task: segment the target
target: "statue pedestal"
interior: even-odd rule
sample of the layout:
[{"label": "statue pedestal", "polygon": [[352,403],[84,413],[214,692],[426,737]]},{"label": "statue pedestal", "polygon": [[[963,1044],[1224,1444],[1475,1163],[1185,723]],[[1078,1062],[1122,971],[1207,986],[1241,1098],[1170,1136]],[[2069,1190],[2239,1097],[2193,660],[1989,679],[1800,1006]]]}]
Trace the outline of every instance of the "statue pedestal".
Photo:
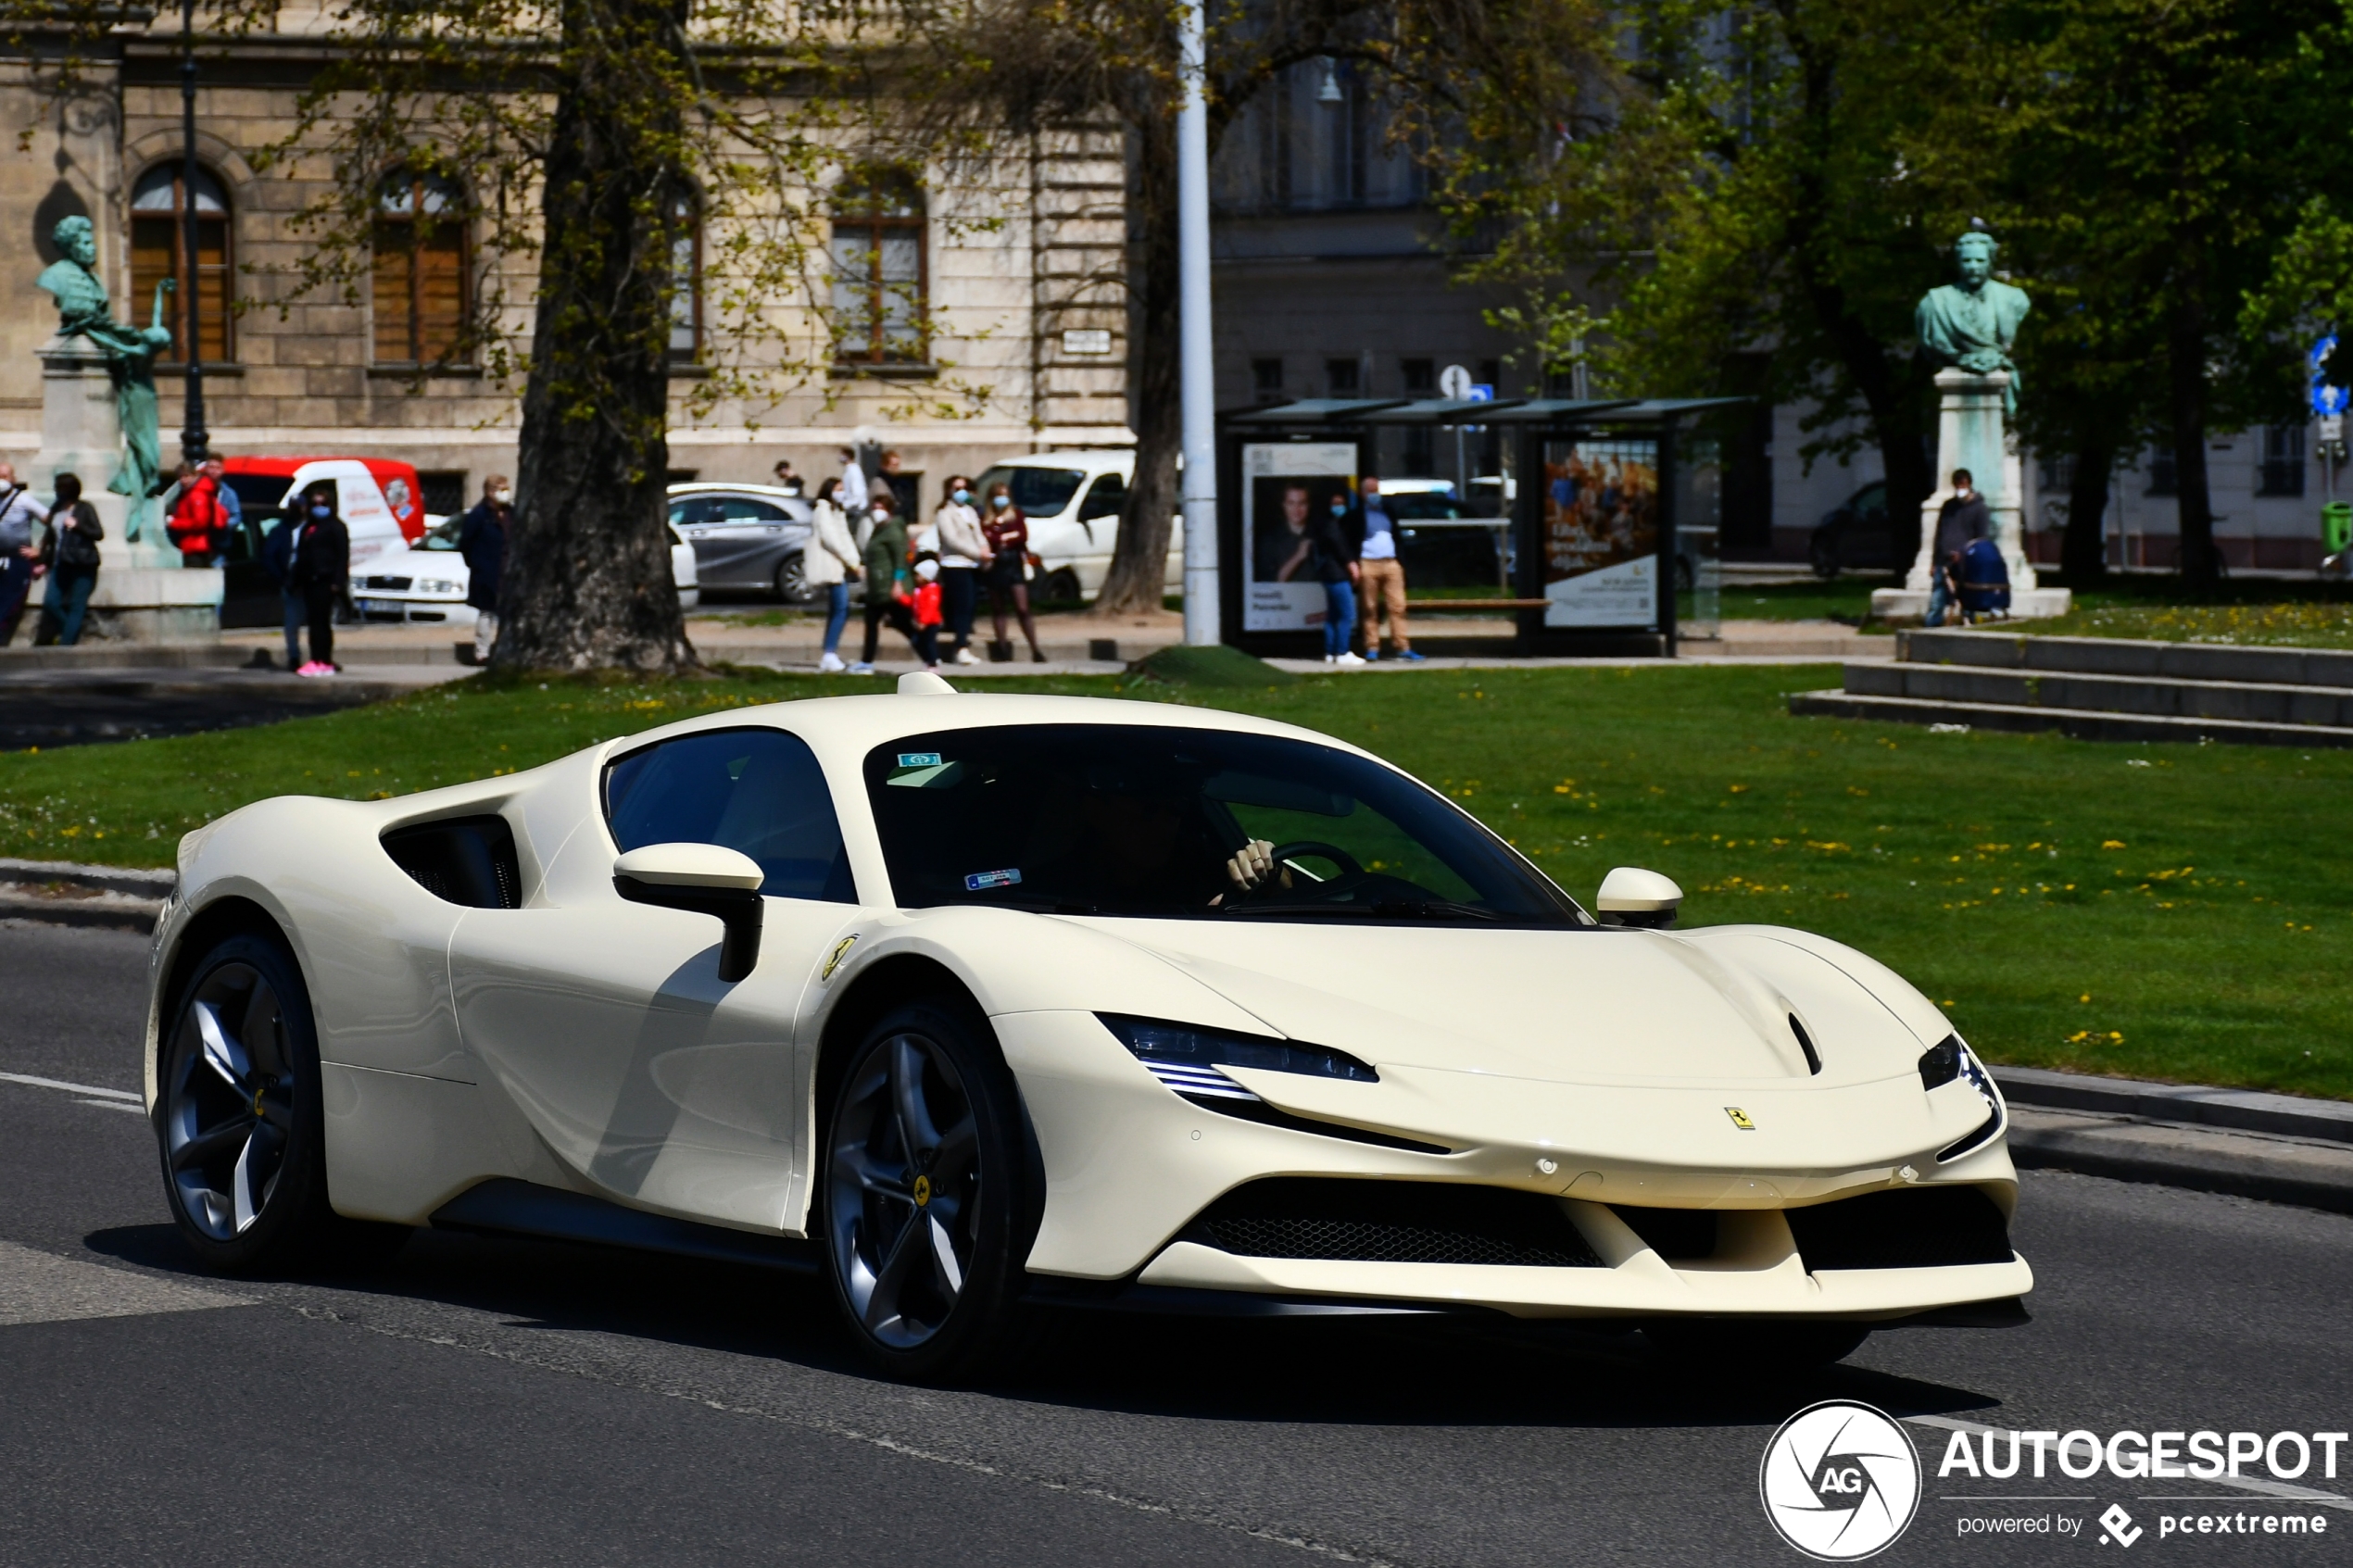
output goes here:
[{"label": "statue pedestal", "polygon": [[1881,589],[1872,596],[1872,613],[1877,620],[1918,619],[1926,615],[1937,523],[1943,504],[1954,495],[1949,479],[1955,469],[1969,469],[1992,514],[1994,539],[2002,551],[2011,583],[2011,619],[2020,620],[2065,615],[2072,599],[2069,590],[2041,587],[2024,551],[2021,506],[2023,491],[2021,461],[2014,434],[2006,430],[2004,403],[2010,378],[2007,372],[1982,374],[1948,368],[1934,377],[1940,395],[1939,439],[1936,470],[1938,488],[1922,505],[1919,548],[1902,589]]},{"label": "statue pedestal", "polygon": [[185,569],[165,533],[157,499],[122,497],[105,488],[122,465],[120,426],[107,357],[82,340],[59,336],[36,352],[43,363],[43,445],[26,478],[36,494],[49,494],[57,472],[72,471],[82,481],[83,497],[97,512],[107,533],[100,543],[101,567],[90,603],[98,635],[135,643],[217,638],[224,579],[218,571]]}]

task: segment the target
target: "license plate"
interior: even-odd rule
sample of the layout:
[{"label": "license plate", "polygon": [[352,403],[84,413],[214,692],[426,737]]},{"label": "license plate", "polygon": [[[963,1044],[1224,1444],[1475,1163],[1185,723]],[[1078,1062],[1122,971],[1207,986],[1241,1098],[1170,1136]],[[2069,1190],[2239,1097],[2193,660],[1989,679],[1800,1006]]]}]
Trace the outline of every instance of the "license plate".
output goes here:
[{"label": "license plate", "polygon": [[405,606],[402,601],[369,598],[360,598],[357,603],[362,614],[374,613],[385,613],[399,614],[405,612]]}]

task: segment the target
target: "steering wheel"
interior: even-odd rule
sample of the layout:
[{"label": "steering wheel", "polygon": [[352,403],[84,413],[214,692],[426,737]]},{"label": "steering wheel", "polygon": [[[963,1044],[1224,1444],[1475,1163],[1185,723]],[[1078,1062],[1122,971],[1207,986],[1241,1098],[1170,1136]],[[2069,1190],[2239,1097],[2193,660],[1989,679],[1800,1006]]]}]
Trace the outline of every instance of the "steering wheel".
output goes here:
[{"label": "steering wheel", "polygon": [[1298,856],[1311,856],[1329,860],[1340,868],[1340,877],[1334,881],[1360,879],[1366,874],[1361,863],[1344,850],[1323,841],[1302,840],[1290,842],[1273,847],[1269,858],[1278,865]]}]

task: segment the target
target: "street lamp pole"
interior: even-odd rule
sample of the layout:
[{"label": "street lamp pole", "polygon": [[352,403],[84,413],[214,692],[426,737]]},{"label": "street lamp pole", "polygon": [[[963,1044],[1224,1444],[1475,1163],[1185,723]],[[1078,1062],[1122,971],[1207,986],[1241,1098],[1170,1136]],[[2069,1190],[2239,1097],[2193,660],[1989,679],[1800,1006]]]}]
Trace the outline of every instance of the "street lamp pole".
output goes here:
[{"label": "street lamp pole", "polygon": [[1187,0],[1180,21],[1180,106],[1177,132],[1182,452],[1182,511],[1184,525],[1184,641],[1189,646],[1215,646],[1221,641],[1209,229],[1209,179],[1203,17],[1201,0]]},{"label": "street lamp pole", "polygon": [[182,441],[183,461],[202,462],[208,455],[208,442],[204,404],[199,303],[201,290],[199,277],[198,167],[195,125],[196,65],[194,51],[195,0],[182,0],[182,54],[181,75],[182,107],[182,245],[186,263],[182,319],[184,373],[184,420]]}]

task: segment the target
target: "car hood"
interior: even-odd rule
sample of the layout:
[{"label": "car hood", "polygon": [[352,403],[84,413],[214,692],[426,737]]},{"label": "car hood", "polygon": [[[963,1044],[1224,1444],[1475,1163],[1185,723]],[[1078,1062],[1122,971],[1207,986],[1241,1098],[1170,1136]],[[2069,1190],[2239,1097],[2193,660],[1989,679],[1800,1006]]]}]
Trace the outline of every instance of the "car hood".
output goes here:
[{"label": "car hood", "polygon": [[[1621,929],[1528,930],[1104,920],[1080,922],[1150,951],[1286,1036],[1341,1049],[1375,1064],[1589,1085],[1661,1085],[1809,1081],[1820,1086],[1879,1081],[1915,1071],[1920,1052],[1951,1030],[1919,992],[1863,954],[1808,934],[1771,927],[1718,927],[1680,934]],[[1819,1073],[1808,1063],[1798,1028],[1819,1054]]]}]

